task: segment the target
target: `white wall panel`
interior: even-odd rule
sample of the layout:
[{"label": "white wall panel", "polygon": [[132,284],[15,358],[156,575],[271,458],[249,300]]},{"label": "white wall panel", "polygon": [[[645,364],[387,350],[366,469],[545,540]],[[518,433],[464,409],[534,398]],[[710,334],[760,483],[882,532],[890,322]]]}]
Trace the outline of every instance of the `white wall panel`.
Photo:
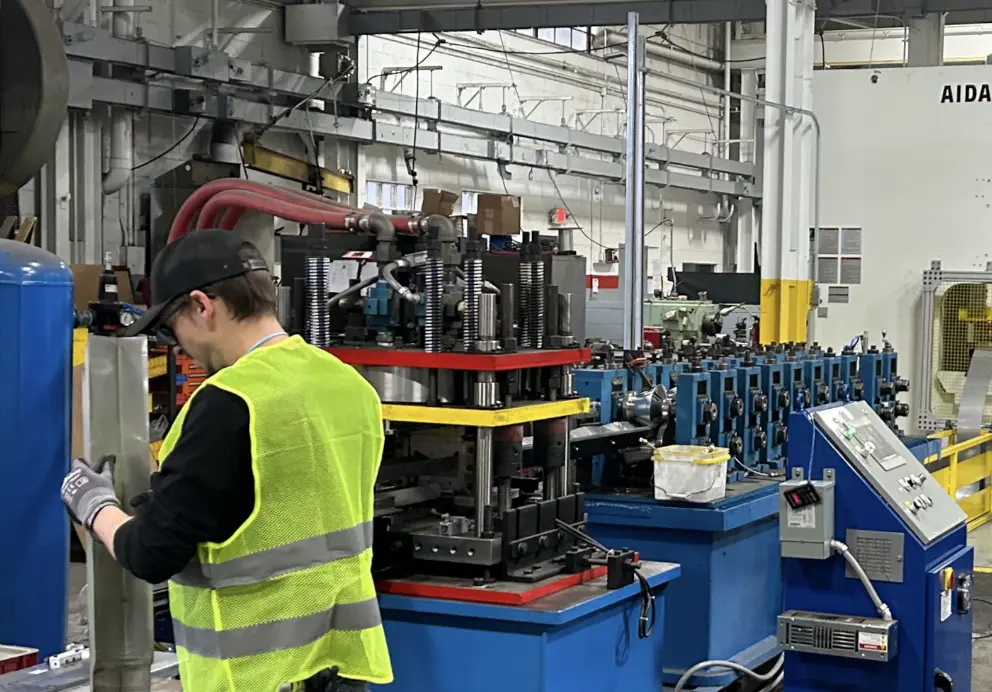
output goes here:
[{"label": "white wall panel", "polygon": [[[946,270],[983,270],[992,257],[988,229],[992,223],[992,176],[989,172],[988,153],[992,148],[992,110],[989,103],[940,103],[944,85],[984,84],[990,75],[987,67],[955,67],[899,69],[881,72],[875,84],[870,71],[816,72],[814,79],[814,104],[823,125],[822,226],[855,226],[863,228],[863,283],[850,287],[850,304],[825,304],[829,316],[816,320],[816,339],[836,348],[867,329],[873,343],[879,343],[882,328],[901,355],[901,374],[913,380],[913,391],[919,393],[919,308],[922,274],[938,258]],[[916,420],[916,395],[908,425]]]},{"label": "white wall panel", "polygon": [[[597,116],[587,131],[612,135],[622,132],[626,68],[587,54],[521,55],[513,53],[560,51],[562,47],[507,31],[501,42],[498,34],[488,32],[482,36],[455,34],[425,59],[436,42],[434,35],[421,35],[419,56],[424,66],[442,66],[442,70],[420,73],[420,95],[458,104],[459,85],[484,83],[517,85],[506,90],[505,107],[512,113],[535,106],[526,99],[538,96],[568,96],[564,118],[573,126],[577,111],[620,109],[620,113]],[[511,180],[502,180],[495,164],[419,153],[418,159],[419,186],[501,193],[521,196],[524,230],[546,230],[548,210],[562,205],[547,172],[510,167]],[[714,95],[652,75],[647,79],[649,128],[648,139],[698,153],[714,151],[721,120],[720,102]],[[722,269],[723,238],[716,217],[716,197],[648,187],[645,218],[649,229],[666,217],[672,219],[674,231],[666,225],[655,230],[653,236],[665,238],[664,263],[667,267],[669,238],[674,234],[676,269],[684,262],[714,263]],[[623,187],[562,174],[555,178],[566,203],[586,234],[576,233],[576,249],[589,258],[589,267],[602,256],[603,246],[616,248],[624,241]],[[364,38],[360,45],[360,77],[378,87],[383,83],[376,77],[385,69],[417,64],[417,37],[408,35]],[[367,180],[411,183],[399,149],[377,145],[366,150]],[[704,53],[709,27],[692,27],[674,29],[671,34],[684,47]],[[688,67],[654,60],[649,64],[652,70],[712,83],[710,76]],[[529,119],[558,125],[562,118],[562,103],[551,100],[537,106]],[[418,87],[413,73],[385,79],[385,88],[412,96]],[[503,90],[494,88],[483,91],[480,109],[500,113],[504,106]],[[470,107],[480,107],[480,98],[476,96]],[[471,95],[468,89],[462,90],[463,102]],[[617,53],[624,49],[619,47],[604,52]]]}]

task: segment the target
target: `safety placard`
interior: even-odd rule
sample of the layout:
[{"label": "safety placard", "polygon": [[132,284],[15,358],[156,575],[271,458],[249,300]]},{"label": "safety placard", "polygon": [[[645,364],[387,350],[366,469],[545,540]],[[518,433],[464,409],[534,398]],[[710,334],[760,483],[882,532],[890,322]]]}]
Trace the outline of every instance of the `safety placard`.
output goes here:
[{"label": "safety placard", "polygon": [[860,632],[858,635],[858,651],[878,653],[886,653],[888,650],[888,635],[882,633]]},{"label": "safety placard", "polygon": [[797,510],[789,508],[787,520],[789,528],[810,529],[816,529],[816,524],[815,505],[810,505]]},{"label": "safety placard", "polygon": [[940,621],[943,622],[947,620],[951,617],[953,609],[952,602],[952,590],[946,590],[941,593],[940,616]]}]

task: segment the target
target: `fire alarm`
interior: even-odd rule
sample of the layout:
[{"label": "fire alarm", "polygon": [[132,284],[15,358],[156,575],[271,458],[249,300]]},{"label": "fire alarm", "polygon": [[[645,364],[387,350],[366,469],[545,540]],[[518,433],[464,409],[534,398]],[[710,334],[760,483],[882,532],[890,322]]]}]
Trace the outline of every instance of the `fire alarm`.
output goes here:
[{"label": "fire alarm", "polygon": [[553,208],[549,215],[549,220],[551,224],[560,226],[566,224],[569,216],[567,210],[563,208]]}]

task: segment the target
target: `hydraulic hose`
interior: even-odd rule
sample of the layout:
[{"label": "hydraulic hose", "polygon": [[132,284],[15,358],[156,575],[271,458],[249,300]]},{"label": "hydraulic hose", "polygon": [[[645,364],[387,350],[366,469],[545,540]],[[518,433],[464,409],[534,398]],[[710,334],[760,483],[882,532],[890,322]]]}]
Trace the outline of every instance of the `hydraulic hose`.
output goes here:
[{"label": "hydraulic hose", "polygon": [[882,601],[870,579],[856,558],[850,551],[847,545],[842,542],[835,540],[831,540],[830,546],[833,551],[841,555],[856,574],[862,583],[877,611],[883,620],[890,621],[893,619],[890,608]]},{"label": "hydraulic hose", "polygon": [[[501,295],[501,290],[496,286],[490,282],[484,280],[482,285],[483,291],[494,294],[498,296]],[[452,271],[458,278],[464,280],[465,278],[465,272],[460,268],[456,268]]]},{"label": "hydraulic hose", "polygon": [[337,230],[349,230],[349,219],[357,219],[357,213],[353,211],[307,207],[268,196],[241,190],[232,190],[217,193],[204,205],[197,225],[198,229],[210,228],[212,217],[221,209],[232,207],[261,212],[276,217],[299,223],[322,224]]},{"label": "hydraulic hose", "polygon": [[199,188],[183,203],[172,224],[168,238],[169,243],[187,234],[193,221],[210,199],[218,192],[238,190],[252,192],[295,203],[312,204],[319,203],[326,207],[348,210],[352,208],[347,205],[335,202],[314,194],[277,187],[240,179],[226,178],[209,182]]},{"label": "hydraulic hose", "polygon": [[768,672],[760,674],[742,665],[731,661],[721,660],[704,661],[691,667],[683,674],[674,688],[674,692],[682,692],[688,682],[696,673],[709,668],[727,668],[746,676],[760,683],[767,683],[778,678],[784,665],[784,658],[780,655],[775,665]]},{"label": "hydraulic hose", "polygon": [[421,301],[421,296],[401,284],[395,277],[393,272],[397,269],[411,267],[410,263],[406,258],[402,258],[386,265],[382,271],[382,277],[392,289],[398,293],[400,297],[415,305]]},{"label": "hydraulic hose", "polygon": [[[299,206],[312,209],[342,211],[357,211],[349,207],[328,201],[328,204],[313,196],[296,196],[292,190],[287,194],[275,187],[259,185],[255,190],[237,190],[267,197]],[[217,227],[226,230],[232,230],[243,213],[243,209],[233,208],[226,210],[221,218],[218,226],[216,222],[217,215],[207,208],[219,192],[206,202],[201,210],[196,227],[198,229]],[[225,222],[229,223],[233,220],[233,225],[228,228],[224,226]]]},{"label": "hydraulic hose", "polygon": [[338,304],[344,299],[356,294],[380,280],[379,275],[374,275],[336,294],[328,300],[327,307],[330,308]]}]

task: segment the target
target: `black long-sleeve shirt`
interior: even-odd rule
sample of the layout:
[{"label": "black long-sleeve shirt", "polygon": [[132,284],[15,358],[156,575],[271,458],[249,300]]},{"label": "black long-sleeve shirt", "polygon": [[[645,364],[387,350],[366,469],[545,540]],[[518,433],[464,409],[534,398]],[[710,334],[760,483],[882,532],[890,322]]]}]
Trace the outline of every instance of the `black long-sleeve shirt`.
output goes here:
[{"label": "black long-sleeve shirt", "polygon": [[252,472],[248,407],[239,396],[207,384],[190,403],[178,442],[157,473],[153,474],[150,498],[138,509],[134,518],[121,526],[114,537],[114,549],[119,563],[140,579],[153,583],[165,581],[181,571],[195,555],[199,542],[224,542],[249,518],[254,506],[254,480]]}]

